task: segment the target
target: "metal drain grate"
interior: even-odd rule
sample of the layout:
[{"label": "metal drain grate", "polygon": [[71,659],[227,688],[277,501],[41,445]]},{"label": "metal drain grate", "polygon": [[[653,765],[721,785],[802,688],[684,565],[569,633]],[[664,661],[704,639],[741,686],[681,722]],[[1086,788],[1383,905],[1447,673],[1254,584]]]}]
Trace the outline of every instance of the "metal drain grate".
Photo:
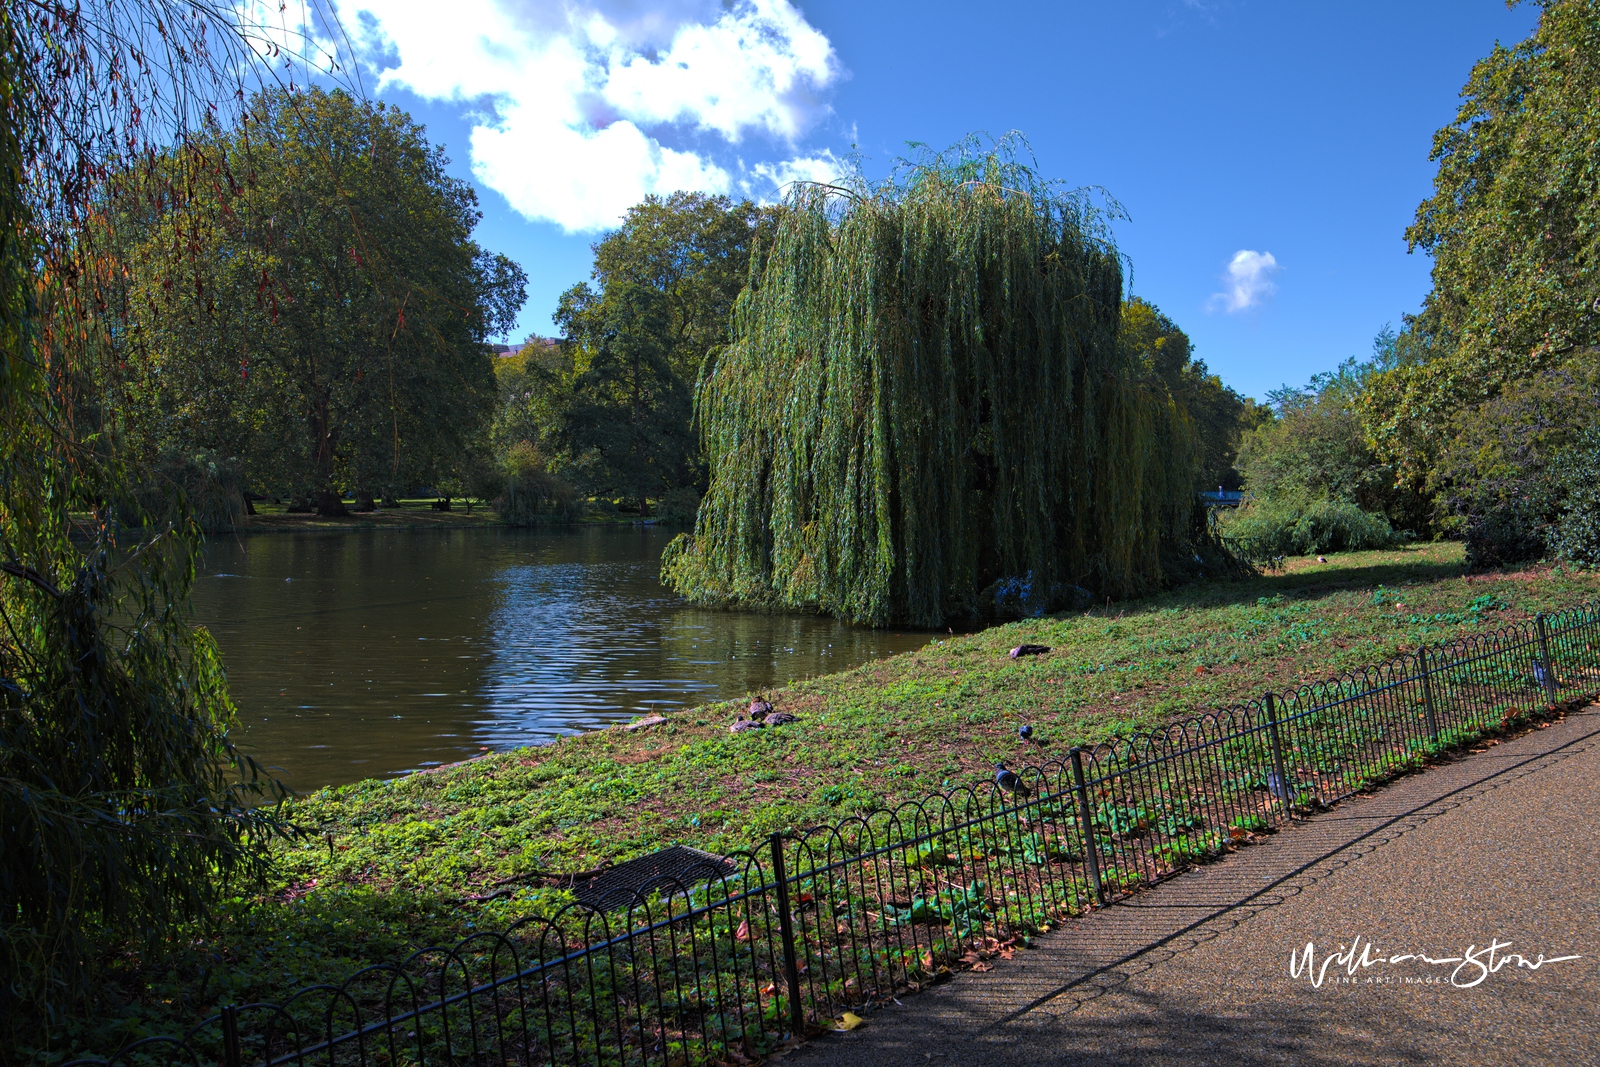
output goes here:
[{"label": "metal drain grate", "polygon": [[730,873],[735,869],[735,864],[726,858],[685,846],[672,846],[661,851],[616,865],[587,881],[574,886],[573,890],[579,902],[596,910],[612,910],[624,907],[655,889],[669,887],[676,889],[694,887]]}]

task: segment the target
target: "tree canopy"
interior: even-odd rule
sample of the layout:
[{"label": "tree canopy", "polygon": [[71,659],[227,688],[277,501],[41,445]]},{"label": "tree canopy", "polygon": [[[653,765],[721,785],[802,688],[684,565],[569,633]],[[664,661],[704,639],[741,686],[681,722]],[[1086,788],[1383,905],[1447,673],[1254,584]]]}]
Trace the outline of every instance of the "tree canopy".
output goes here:
[{"label": "tree canopy", "polygon": [[748,201],[734,202],[727,197],[679,191],[663,199],[652,194],[629,210],[620,227],[595,244],[592,278],[599,288],[582,281],[563,294],[554,318],[567,338],[588,349],[598,350],[600,338],[613,329],[615,321],[609,304],[642,288],[658,294],[656,342],[677,375],[692,385],[708,352],[728,342],[728,316],[748,277],[750,258],[764,231],[770,235],[772,212]]},{"label": "tree canopy", "polygon": [[1402,360],[1377,379],[1363,397],[1364,421],[1382,456],[1409,477],[1425,477],[1454,413],[1493,398],[1505,387],[1582,352],[1592,358],[1600,341],[1600,153],[1595,100],[1600,97],[1600,3],[1595,0],[1545,0],[1536,31],[1514,47],[1499,46],[1472,68],[1455,120],[1435,134],[1431,158],[1438,163],[1433,195],[1422,203],[1406,236],[1412,248],[1433,255],[1433,286],[1419,315],[1409,321],[1401,345]]},{"label": "tree canopy", "polygon": [[1271,414],[1226,385],[1202,361],[1194,358],[1189,336],[1151,302],[1133,296],[1122,305],[1121,342],[1135,360],[1176,399],[1191,419],[1197,452],[1195,472],[1199,488],[1239,488],[1240,477],[1234,466],[1242,434]]},{"label": "tree canopy", "polygon": [[[253,101],[246,121],[213,143],[237,181],[196,191],[214,222],[198,228],[165,217],[139,229],[128,258],[134,269],[126,306],[127,372],[112,385],[130,404],[146,455],[203,450],[236,458],[250,483],[336,511],[343,491],[369,496],[462,474],[463,458],[480,449],[496,395],[487,338],[509,328],[524,298],[525,274],[510,260],[484,252],[470,238],[479,217],[472,188],[447,174],[444,156],[406,114],[334,91],[267,92]],[[158,189],[135,189],[127,199],[140,206]]]},{"label": "tree canopy", "polygon": [[971,141],[941,156],[926,156],[881,186],[796,186],[779,214],[770,250],[733,310],[733,339],[702,370],[696,405],[712,478],[692,537],[679,538],[663,557],[663,579],[694,600],[764,603],[823,611],[860,622],[934,624],[974,608],[979,591],[1002,577],[1023,578],[1043,605],[1075,585],[1123,595],[1161,582],[1164,555],[1184,553],[1194,502],[1194,446],[1189,416],[1118,343],[1123,271],[1103,216],[1084,195],[1064,192],[1018,161],[1010,139],[986,151]]}]

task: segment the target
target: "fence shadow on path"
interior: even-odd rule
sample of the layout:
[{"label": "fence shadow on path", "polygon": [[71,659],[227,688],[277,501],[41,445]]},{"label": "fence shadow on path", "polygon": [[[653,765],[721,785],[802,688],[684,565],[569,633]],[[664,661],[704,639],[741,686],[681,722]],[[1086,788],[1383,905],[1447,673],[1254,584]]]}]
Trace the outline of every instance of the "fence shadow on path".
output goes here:
[{"label": "fence shadow on path", "polygon": [[[1422,774],[1398,779],[1366,795],[1284,830],[1263,843],[1070,923],[1001,973],[961,977],[897,1011],[879,1016],[877,1030],[824,1038],[794,1055],[794,1067],[817,1067],[867,1061],[886,1067],[956,1061],[967,1067],[1042,1067],[1046,1065],[1107,1064],[1397,1064],[1438,1062],[1438,1042],[1453,1039],[1436,1021],[1418,1020],[1391,999],[1341,999],[1336,1012],[1312,997],[1220,996],[1233,1010],[1197,1003],[1193,991],[1208,984],[1188,981],[1183,958],[1437,818],[1510,784],[1600,746],[1600,713],[1592,710],[1569,716],[1551,745],[1536,727],[1496,747],[1450,759]],[[1170,964],[1175,968],[1165,990],[1137,980]],[[1094,1003],[1110,995],[1116,1002],[1101,1008]]]},{"label": "fence shadow on path", "polygon": [[[1051,1003],[1055,1012],[1074,1010],[1080,1004],[1241,925],[1264,910],[1284,904],[1311,887],[1428,822],[1502,786],[1600,743],[1600,715],[1591,714],[1585,730],[1557,748],[1514,757],[1509,763],[1486,753],[1461,757],[1425,772],[1424,778],[1410,777],[1395,780],[1359,801],[1311,818],[1310,824],[1277,835],[1260,846],[1214,865],[1195,869],[1186,876],[1075,921],[1068,929],[1106,928],[1121,919],[1120,930],[1103,929],[1107,947],[1125,948],[1118,959],[1046,991],[987,1027],[1001,1027]],[[1176,930],[1160,930],[1160,915],[1181,916],[1187,923]],[[1153,936],[1130,944],[1125,937],[1138,929],[1148,929]],[[1061,999],[1081,991],[1074,1004]]]}]

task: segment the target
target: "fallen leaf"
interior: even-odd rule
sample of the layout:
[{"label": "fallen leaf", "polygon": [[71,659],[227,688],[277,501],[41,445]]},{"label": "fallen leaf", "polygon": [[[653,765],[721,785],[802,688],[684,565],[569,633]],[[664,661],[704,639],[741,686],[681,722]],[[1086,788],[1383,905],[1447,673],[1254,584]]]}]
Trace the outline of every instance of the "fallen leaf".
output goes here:
[{"label": "fallen leaf", "polygon": [[769,983],[759,989],[761,994],[767,996],[773,996],[777,993],[775,983]]},{"label": "fallen leaf", "polygon": [[833,1029],[840,1032],[851,1031],[865,1024],[863,1019],[850,1012],[845,1012],[840,1019],[834,1021]]},{"label": "fallen leaf", "polygon": [[973,964],[971,970],[978,973],[982,973],[990,971],[993,968],[988,964],[983,962],[980,962]]},{"label": "fallen leaf", "polygon": [[748,920],[742,920],[735,934],[736,941],[750,941],[751,935]]}]

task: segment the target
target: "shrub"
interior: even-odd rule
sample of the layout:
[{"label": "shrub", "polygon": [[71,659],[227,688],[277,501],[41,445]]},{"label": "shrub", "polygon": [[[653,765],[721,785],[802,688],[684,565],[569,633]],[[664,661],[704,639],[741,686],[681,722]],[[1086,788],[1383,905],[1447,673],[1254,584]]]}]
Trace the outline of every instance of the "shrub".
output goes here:
[{"label": "shrub", "polygon": [[1541,506],[1527,498],[1513,498],[1469,511],[1461,528],[1467,566],[1472,570],[1485,570],[1543,558],[1547,552],[1546,524]]},{"label": "shrub", "polygon": [[1388,548],[1400,543],[1405,537],[1394,530],[1386,518],[1344,501],[1324,500],[1304,504],[1257,497],[1222,521],[1220,533],[1223,542],[1243,558],[1257,562],[1288,555],[1306,555],[1334,551]]},{"label": "shrub", "polygon": [[1590,566],[1600,566],[1600,428],[1589,428],[1573,446],[1559,454],[1551,465],[1553,480],[1564,497],[1561,515],[1550,532],[1549,547],[1558,556]]},{"label": "shrub", "polygon": [[235,462],[204,450],[191,453],[172,450],[161,455],[153,466],[150,478],[135,494],[136,507],[118,516],[127,523],[161,525],[180,522],[189,517],[206,533],[224,533],[246,523],[250,510],[243,494],[243,480]]},{"label": "shrub", "polygon": [[668,523],[693,525],[701,499],[701,494],[691,487],[683,487],[669,492],[661,499],[656,508],[655,517],[661,521]]},{"label": "shrub", "polygon": [[506,457],[503,491],[493,502],[493,506],[503,521],[512,526],[538,526],[572,521],[580,516],[582,505],[573,487],[547,470],[544,458],[535,446],[523,440],[513,446]]},{"label": "shrub", "polygon": [[[1595,551],[1580,547],[1585,512],[1582,498],[1596,468],[1591,455],[1597,443],[1585,433],[1600,410],[1600,372],[1586,358],[1544,371],[1536,376],[1507,386],[1499,396],[1456,415],[1429,483],[1457,517],[1469,567],[1476,569],[1498,567],[1541,558],[1552,552]],[[1573,496],[1577,509],[1569,525],[1567,497]]]}]

